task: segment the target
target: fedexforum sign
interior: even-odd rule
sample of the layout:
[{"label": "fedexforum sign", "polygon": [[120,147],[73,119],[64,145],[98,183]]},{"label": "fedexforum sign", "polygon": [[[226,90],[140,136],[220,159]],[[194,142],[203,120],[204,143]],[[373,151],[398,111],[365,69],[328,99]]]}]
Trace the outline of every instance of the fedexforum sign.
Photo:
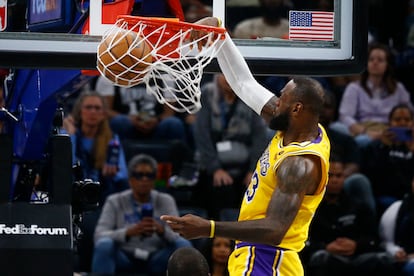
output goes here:
[{"label": "fedexforum sign", "polygon": [[69,235],[69,231],[67,228],[51,227],[40,227],[37,225],[33,225],[27,226],[23,224],[16,224],[13,226],[6,226],[6,224],[0,224],[0,235],[39,235],[62,236]]}]

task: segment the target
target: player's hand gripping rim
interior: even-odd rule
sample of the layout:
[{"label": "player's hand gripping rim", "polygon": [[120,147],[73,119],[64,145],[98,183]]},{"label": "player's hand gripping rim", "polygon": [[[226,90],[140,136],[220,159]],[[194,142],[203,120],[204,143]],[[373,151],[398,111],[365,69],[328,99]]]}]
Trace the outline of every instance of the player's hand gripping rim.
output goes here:
[{"label": "player's hand gripping rim", "polygon": [[[191,41],[198,41],[197,44],[198,50],[201,51],[203,46],[207,45],[208,41],[206,34],[207,34],[207,31],[203,30],[193,30],[191,33],[190,37]],[[221,27],[221,21],[219,18],[215,17],[205,17],[205,18],[198,20],[193,24],[202,25],[216,27]],[[204,39],[200,39],[204,37],[206,38]]]}]

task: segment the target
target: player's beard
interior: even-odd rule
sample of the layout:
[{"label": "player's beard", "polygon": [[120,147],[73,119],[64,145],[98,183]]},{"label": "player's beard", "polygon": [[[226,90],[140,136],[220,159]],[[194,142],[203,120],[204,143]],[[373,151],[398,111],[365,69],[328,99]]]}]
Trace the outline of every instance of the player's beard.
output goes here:
[{"label": "player's beard", "polygon": [[269,128],[273,130],[276,130],[285,131],[288,129],[290,122],[290,120],[288,112],[284,112],[272,118],[269,123]]}]

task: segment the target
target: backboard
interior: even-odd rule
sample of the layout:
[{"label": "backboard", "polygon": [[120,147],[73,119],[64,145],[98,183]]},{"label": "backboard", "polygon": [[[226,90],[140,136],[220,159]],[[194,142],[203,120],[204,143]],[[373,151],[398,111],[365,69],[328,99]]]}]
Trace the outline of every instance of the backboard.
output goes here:
[{"label": "backboard", "polygon": [[[236,44],[246,59],[254,75],[288,75],[297,74],[318,76],[354,74],[362,71],[365,67],[368,35],[368,0],[333,0],[333,10],[326,11],[332,15],[331,24],[331,37],[325,40],[294,40],[289,38],[261,37],[250,39],[233,38]],[[101,21],[102,0],[90,0],[90,35],[67,33],[11,32],[0,32],[0,67],[23,68],[54,68],[77,69],[95,69],[96,63],[96,50],[102,35],[109,26]],[[231,32],[238,22],[251,17],[260,16],[258,7],[238,5],[239,0],[212,0],[212,15],[222,18],[226,28]],[[293,19],[299,17],[299,21],[305,20],[307,16],[313,17],[318,10],[291,8],[288,14],[290,36],[297,22]],[[207,68],[207,72],[215,72],[219,70],[217,63],[214,59]]]}]

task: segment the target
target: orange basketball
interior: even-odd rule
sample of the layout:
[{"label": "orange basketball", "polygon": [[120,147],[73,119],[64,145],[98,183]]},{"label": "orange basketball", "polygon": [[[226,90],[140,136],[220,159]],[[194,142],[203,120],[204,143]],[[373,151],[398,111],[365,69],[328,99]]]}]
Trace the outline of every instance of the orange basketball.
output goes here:
[{"label": "orange basketball", "polygon": [[117,84],[127,86],[138,84],[146,74],[145,70],[152,62],[151,47],[145,40],[140,38],[135,32],[123,30],[107,36],[101,41],[98,47],[98,61],[97,66],[100,72],[104,74],[108,79]]}]

